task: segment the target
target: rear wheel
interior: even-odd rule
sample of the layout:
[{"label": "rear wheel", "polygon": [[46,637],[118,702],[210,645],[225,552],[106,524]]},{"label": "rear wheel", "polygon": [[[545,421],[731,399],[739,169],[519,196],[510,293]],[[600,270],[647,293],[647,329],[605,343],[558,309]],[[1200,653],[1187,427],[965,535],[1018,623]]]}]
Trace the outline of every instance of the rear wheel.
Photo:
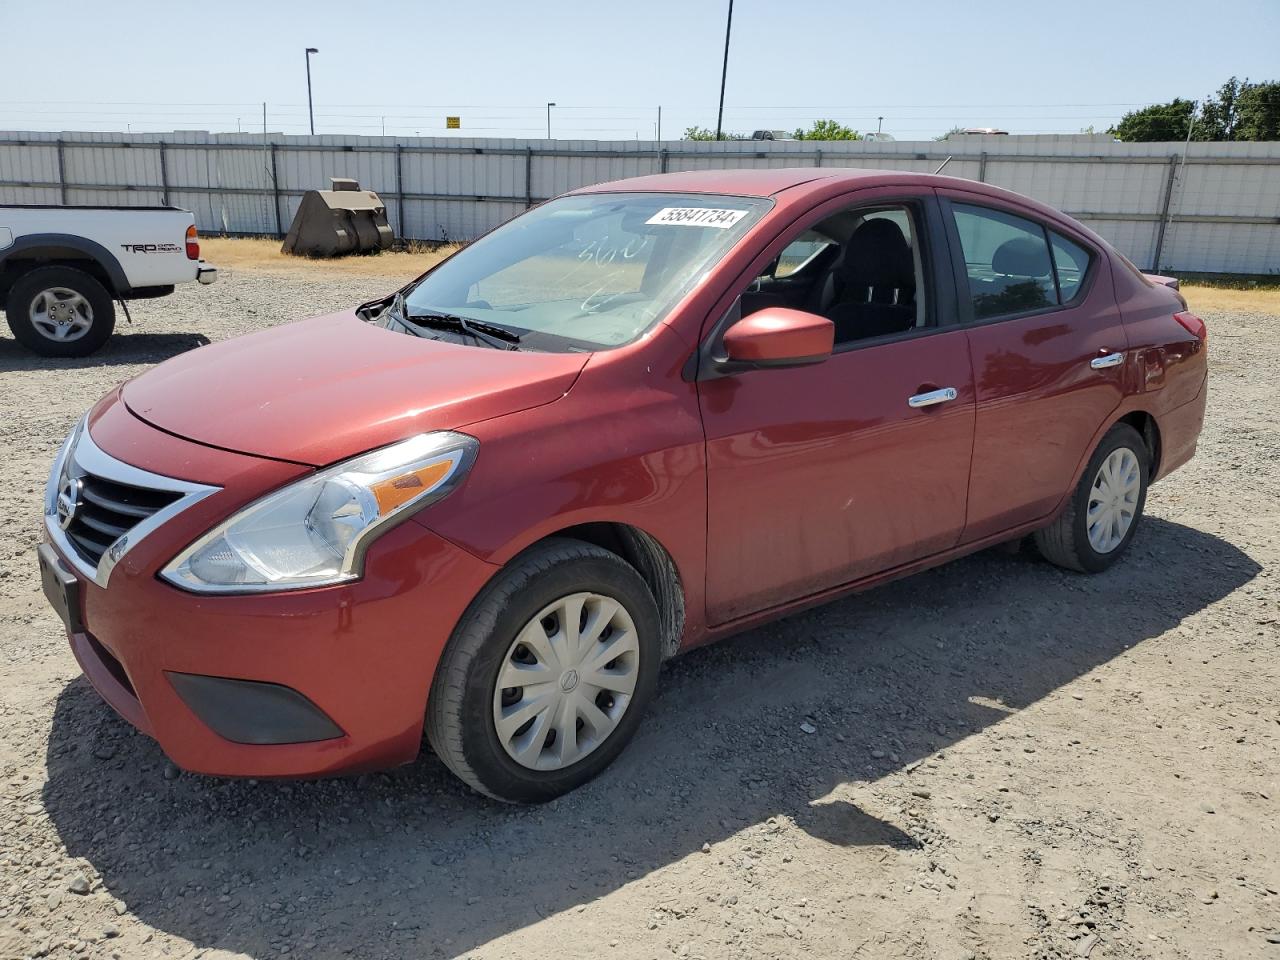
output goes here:
[{"label": "rear wheel", "polygon": [[618,556],[593,544],[556,538],[535,547],[506,567],[475,601],[459,623],[437,669],[428,706],[426,733],[431,747],[454,773],[479,792],[507,802],[543,802],[573,789],[599,774],[621,751],[637,729],[656,685],[660,655],[658,611],[653,596],[638,572]]},{"label": "rear wheel", "polygon": [[1150,455],[1142,436],[1128,424],[1118,424],[1107,433],[1091,458],[1067,507],[1055,522],[1035,533],[1035,541],[1041,554],[1056,565],[1082,572],[1099,572],[1108,568],[1127,550],[1141,519],[1149,480]]},{"label": "rear wheel", "polygon": [[63,266],[47,266],[28,271],[13,284],[6,305],[7,322],[16,339],[26,347],[43,356],[58,357],[77,357],[89,355],[99,349],[112,334],[115,318],[111,295],[97,279],[82,270]]}]

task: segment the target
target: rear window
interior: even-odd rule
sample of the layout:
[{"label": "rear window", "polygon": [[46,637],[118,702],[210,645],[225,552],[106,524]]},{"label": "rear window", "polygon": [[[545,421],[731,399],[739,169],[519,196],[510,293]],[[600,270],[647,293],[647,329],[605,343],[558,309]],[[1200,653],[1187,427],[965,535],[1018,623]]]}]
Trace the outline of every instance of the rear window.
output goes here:
[{"label": "rear window", "polygon": [[1058,303],[1049,249],[1043,228],[1036,222],[991,209],[955,204],[954,216],[962,247],[975,319],[987,319],[998,316],[1027,312],[1054,305]]},{"label": "rear window", "polygon": [[1088,270],[1090,256],[1087,249],[1050,230],[1051,246],[1058,282],[1061,301],[1065,304],[1074,300],[1081,288]]},{"label": "rear window", "polygon": [[1018,315],[1068,303],[1078,296],[1086,279],[1091,258],[1089,250],[1035,221],[993,209],[963,204],[952,204],[954,222],[960,238],[974,318],[979,320]]}]

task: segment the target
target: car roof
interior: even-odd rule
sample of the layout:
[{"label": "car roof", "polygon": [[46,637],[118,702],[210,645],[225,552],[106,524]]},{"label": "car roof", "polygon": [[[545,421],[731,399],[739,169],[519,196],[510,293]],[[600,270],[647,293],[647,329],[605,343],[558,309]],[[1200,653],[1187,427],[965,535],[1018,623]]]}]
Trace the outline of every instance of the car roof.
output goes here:
[{"label": "car roof", "polygon": [[571,194],[626,192],[686,193],[733,196],[774,197],[785,191],[792,191],[785,200],[803,202],[806,195],[838,193],[842,184],[854,189],[886,185],[946,188],[1007,201],[1048,219],[1067,223],[1104,247],[1106,242],[1091,230],[1068,215],[1032,198],[987,183],[943,175],[894,170],[826,167],[795,167],[791,168],[724,169],[695,170],[644,176],[591,185],[574,190]]},{"label": "car roof", "polygon": [[592,185],[572,192],[577,193],[617,192],[622,191],[719,194],[740,196],[771,197],[784,190],[819,180],[843,179],[872,180],[880,177],[901,176],[893,171],[800,167],[796,168],[733,169],[696,170],[645,176]]}]

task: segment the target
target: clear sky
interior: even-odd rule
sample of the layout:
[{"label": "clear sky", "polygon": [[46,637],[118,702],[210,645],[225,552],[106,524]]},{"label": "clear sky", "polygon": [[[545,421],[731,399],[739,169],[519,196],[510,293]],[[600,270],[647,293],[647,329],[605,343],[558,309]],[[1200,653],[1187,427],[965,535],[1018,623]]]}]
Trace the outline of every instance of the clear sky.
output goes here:
[{"label": "clear sky", "polygon": [[[261,103],[266,100],[270,131],[307,132],[305,46],[318,47],[312,66],[317,133],[445,135],[445,115],[461,116],[463,136],[544,136],[547,101],[553,101],[552,134],[562,138],[653,139],[659,104],[664,138],[678,137],[687,125],[715,126],[727,0],[575,0],[467,0],[463,2],[240,0],[0,0],[0,130],[262,130]],[[925,139],[957,126],[997,126],[1012,132],[1076,132],[1091,125],[1102,131],[1129,108],[1174,97],[1199,98],[1233,76],[1280,80],[1280,0],[1162,0],[969,0],[862,3],[849,0],[735,0],[725,111],[725,130],[788,129],[828,117],[863,131],[882,125],[899,139]]]}]

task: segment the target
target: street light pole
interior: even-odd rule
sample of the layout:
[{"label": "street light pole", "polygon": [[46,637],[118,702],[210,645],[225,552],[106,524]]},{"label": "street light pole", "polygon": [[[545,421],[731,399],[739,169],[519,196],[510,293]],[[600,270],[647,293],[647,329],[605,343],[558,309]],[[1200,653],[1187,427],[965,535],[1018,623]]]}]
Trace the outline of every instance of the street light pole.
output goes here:
[{"label": "street light pole", "polygon": [[547,139],[551,139],[551,108],[552,108],[558,105],[554,102],[548,102],[546,105],[547,121],[546,119],[547,129]]},{"label": "street light pole", "polygon": [[729,0],[725,45],[722,73],[722,81],[720,91],[719,107],[717,119],[716,136],[717,141],[722,140],[722,123],[728,60],[732,18],[733,0]]},{"label": "street light pole", "polygon": [[314,120],[314,116],[312,102],[312,91],[310,67],[310,56],[319,52],[317,48],[308,47],[305,52],[307,84],[308,104],[310,127],[310,134],[315,135]]}]

